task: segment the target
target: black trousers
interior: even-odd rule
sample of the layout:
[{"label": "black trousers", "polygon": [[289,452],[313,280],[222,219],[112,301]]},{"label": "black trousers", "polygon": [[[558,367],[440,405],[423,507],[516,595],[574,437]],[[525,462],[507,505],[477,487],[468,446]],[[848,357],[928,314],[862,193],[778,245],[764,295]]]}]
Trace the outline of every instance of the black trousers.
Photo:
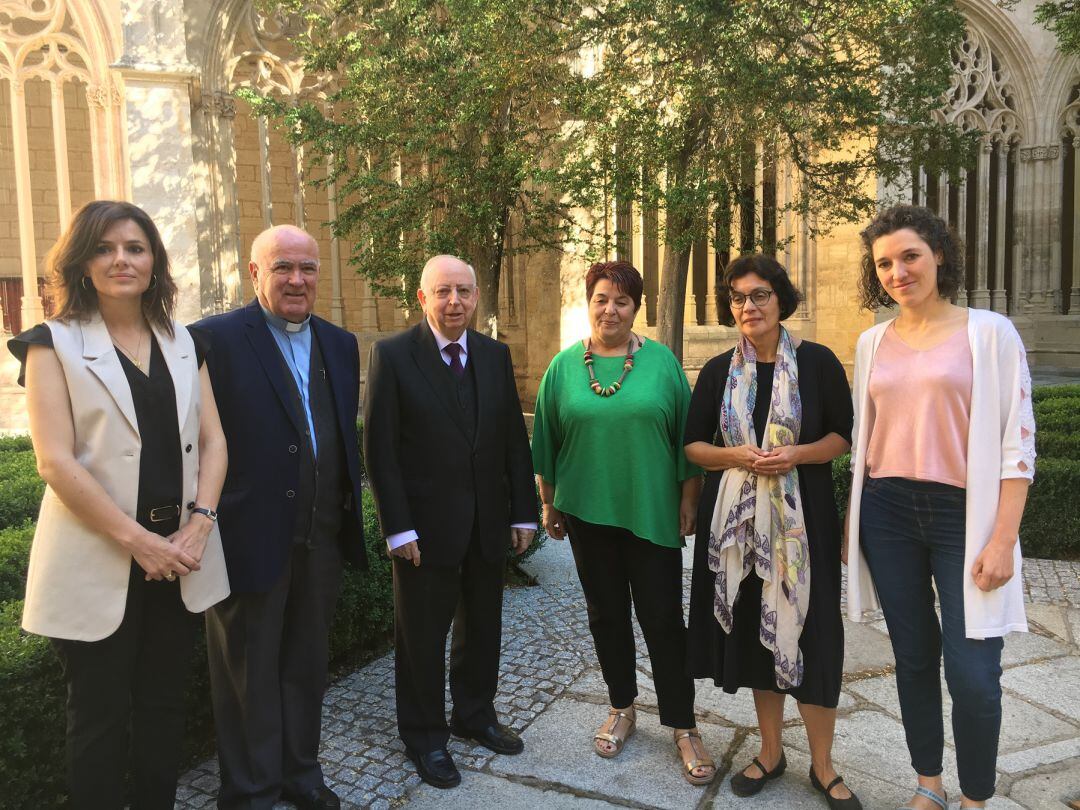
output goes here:
[{"label": "black trousers", "polygon": [[636,648],[631,619],[632,601],[649,653],[658,700],[661,724],[675,728],[694,727],[694,684],[686,669],[686,634],[682,606],[682,559],[680,549],[663,547],[636,536],[624,528],[592,524],[568,514],[565,519],[579,577],[586,599],[590,627],[604,679],[608,686],[611,705],[620,708],[628,707],[638,695],[636,680]]},{"label": "black trousers", "polygon": [[[71,806],[79,810],[120,810],[130,799],[133,810],[170,810],[174,806],[184,726],[184,694],[194,637],[195,617],[186,610],[180,597],[180,582],[146,582],[144,572],[133,561],[124,616],[119,628],[105,639],[92,642],[52,639],[67,682],[67,762]],[[133,780],[133,796],[125,797],[125,782],[129,753]]]},{"label": "black trousers", "polygon": [[449,664],[450,691],[453,703],[452,721],[468,729],[480,729],[498,721],[493,705],[497,687],[500,651],[504,560],[489,561],[484,558],[477,538],[473,538],[461,566],[435,566],[423,563],[418,567],[399,557],[392,558],[395,608],[395,688],[399,734],[407,746],[420,754],[446,747],[449,735],[444,704],[446,676],[445,653],[448,631],[453,627]]},{"label": "black trousers", "polygon": [[206,612],[208,657],[221,778],[218,806],[222,808],[271,808],[282,792],[303,793],[324,784],[318,759],[322,703],[327,681],[329,632],[342,577],[342,555],[336,543],[329,540],[312,548],[296,544],[282,575],[270,591],[263,593],[235,593]]}]

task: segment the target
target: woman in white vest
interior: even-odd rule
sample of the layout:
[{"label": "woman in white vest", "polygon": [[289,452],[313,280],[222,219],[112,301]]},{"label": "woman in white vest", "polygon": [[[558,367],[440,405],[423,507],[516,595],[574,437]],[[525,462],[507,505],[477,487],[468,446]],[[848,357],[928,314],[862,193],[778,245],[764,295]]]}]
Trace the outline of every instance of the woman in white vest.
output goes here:
[{"label": "woman in white vest", "polygon": [[[194,616],[230,593],[214,511],[227,469],[226,448],[207,372],[187,329],[171,320],[176,291],[158,229],[142,209],[125,202],[95,201],[81,208],[47,258],[55,317],[10,340],[8,346],[22,362],[31,431],[39,472],[46,485],[30,557],[22,627],[53,640],[68,685],[68,773],[72,807],[81,808],[173,808],[184,722],[184,692],[196,621]],[[125,797],[125,777],[130,750],[134,795]]]},{"label": "woman in white vest", "polygon": [[[903,204],[880,213],[861,234],[864,248],[859,290],[864,308],[899,305],[899,316],[863,332],[857,344],[854,377],[853,475],[846,546],[849,618],[857,620],[880,603],[892,639],[902,720],[918,784],[909,808],[936,810],[948,806],[942,779],[944,744],[940,668],[943,651],[945,676],[950,691],[961,807],[982,807],[994,795],[997,751],[1001,719],[1001,652],[1005,633],[1026,630],[1018,530],[1034,468],[1034,422],[1031,406],[1031,382],[1022,342],[1008,318],[990,311],[960,307],[950,303],[963,283],[964,271],[961,249],[943,221],[927,209]],[[940,623],[934,608],[934,589],[940,605]]]}]

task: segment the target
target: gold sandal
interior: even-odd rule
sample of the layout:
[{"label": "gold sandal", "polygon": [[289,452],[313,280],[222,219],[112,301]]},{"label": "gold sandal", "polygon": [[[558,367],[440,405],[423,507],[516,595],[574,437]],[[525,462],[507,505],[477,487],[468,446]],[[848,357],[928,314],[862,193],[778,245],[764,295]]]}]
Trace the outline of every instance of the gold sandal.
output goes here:
[{"label": "gold sandal", "polygon": [[[673,733],[677,752],[685,768],[683,776],[691,784],[697,786],[707,785],[713,781],[716,775],[716,768],[714,760],[707,756],[688,760],[684,759],[682,750],[679,746],[679,742],[684,739],[690,739],[691,751],[696,755],[697,749],[693,742],[694,738],[703,744],[700,733],[695,729]],[[699,768],[711,768],[712,772],[704,776],[695,776],[694,771]]]},{"label": "gold sandal", "polygon": [[[628,715],[627,711],[614,708],[609,708],[609,717],[602,729],[610,722],[610,731],[601,731],[594,735],[594,749],[598,755],[604,758],[612,758],[620,753],[626,742],[633,734],[636,728],[636,713],[631,705],[629,709],[634,713]],[[615,733],[621,720],[626,720],[629,724],[625,735],[621,737]],[[614,751],[607,751],[601,748],[597,743],[605,740],[615,746]]]}]

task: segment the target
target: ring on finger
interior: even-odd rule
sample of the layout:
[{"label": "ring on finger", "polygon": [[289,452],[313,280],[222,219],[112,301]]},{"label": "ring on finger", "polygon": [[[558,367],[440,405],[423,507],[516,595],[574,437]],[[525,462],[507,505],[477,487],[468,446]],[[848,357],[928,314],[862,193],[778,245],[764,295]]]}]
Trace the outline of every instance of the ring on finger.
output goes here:
[{"label": "ring on finger", "polygon": [[167,581],[171,582],[176,579],[176,575],[173,571],[169,571],[164,577]]}]

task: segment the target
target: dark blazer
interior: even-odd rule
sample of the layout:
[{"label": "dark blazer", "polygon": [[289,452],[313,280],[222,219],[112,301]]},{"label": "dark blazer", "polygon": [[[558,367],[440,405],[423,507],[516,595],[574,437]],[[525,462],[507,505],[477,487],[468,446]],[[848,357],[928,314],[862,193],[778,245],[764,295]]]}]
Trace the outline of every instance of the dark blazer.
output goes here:
[{"label": "dark blazer", "polygon": [[[304,427],[293,407],[278,348],[257,300],[242,308],[202,320],[190,328],[208,347],[207,364],[228,448],[228,471],[218,508],[219,522],[232,592],[267,592],[280,575],[292,548],[296,501],[288,494],[297,491],[301,442]],[[361,515],[361,479],[356,424],[359,394],[359,351],[355,335],[312,315],[311,326],[325,361],[341,434],[350,485],[339,540],[344,557],[358,566],[366,564]]]},{"label": "dark blazer", "polygon": [[418,533],[423,564],[456,565],[463,559],[475,527],[485,557],[492,561],[506,554],[512,523],[536,522],[537,512],[528,439],[515,382],[510,353],[505,345],[472,330],[467,331],[468,358],[477,382],[477,427],[474,441],[470,443],[462,411],[445,379],[447,371],[428,323],[424,322],[372,346],[365,389],[364,420],[365,459],[383,533],[387,536],[414,528]]}]

